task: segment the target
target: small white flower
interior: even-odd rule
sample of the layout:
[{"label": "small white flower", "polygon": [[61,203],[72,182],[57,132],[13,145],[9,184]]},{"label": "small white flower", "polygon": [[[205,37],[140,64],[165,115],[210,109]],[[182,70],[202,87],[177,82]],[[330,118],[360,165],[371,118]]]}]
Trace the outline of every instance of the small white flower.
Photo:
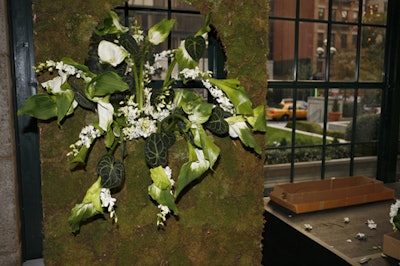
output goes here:
[{"label": "small white flower", "polygon": [[356,239],[361,240],[365,240],[367,238],[365,234],[363,233],[357,233],[355,237]]},{"label": "small white flower", "polygon": [[311,225],[309,224],[304,224],[305,230],[310,231],[313,229]]},{"label": "small white flower", "polygon": [[372,230],[372,229],[376,229],[377,228],[377,224],[373,221],[375,220],[370,219],[372,220],[367,220],[367,222],[368,228]]},{"label": "small white flower", "polygon": [[114,208],[116,200],[116,199],[111,197],[111,194],[109,189],[107,188],[102,188],[100,194],[100,199],[102,203],[102,207],[105,207],[110,214],[110,218],[113,218],[115,222],[117,222],[117,218],[116,213]]}]

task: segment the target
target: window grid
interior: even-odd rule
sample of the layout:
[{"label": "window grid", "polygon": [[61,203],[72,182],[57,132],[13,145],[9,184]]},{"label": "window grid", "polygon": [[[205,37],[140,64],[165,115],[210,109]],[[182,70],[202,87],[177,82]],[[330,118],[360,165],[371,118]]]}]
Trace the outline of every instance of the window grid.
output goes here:
[{"label": "window grid", "polygon": [[[360,71],[361,32],[363,27],[375,27],[386,31],[386,25],[367,23],[363,22],[363,9],[364,1],[360,0],[358,4],[358,12],[345,10],[341,13],[333,4],[335,0],[329,0],[328,8],[326,8],[327,16],[323,16],[321,7],[318,8],[318,19],[300,17],[300,10],[301,0],[296,0],[296,17],[276,16],[270,15],[270,25],[277,21],[290,21],[295,24],[294,57],[293,80],[268,80],[269,89],[277,90],[288,88],[292,88],[293,105],[295,106],[298,99],[297,96],[299,92],[312,89],[317,87],[323,90],[325,96],[323,126],[323,139],[321,145],[296,145],[296,118],[296,109],[293,111],[291,144],[290,177],[288,181],[295,182],[295,153],[298,149],[306,147],[322,147],[321,172],[321,179],[325,178],[326,149],[330,147],[350,146],[350,152],[349,156],[350,160],[349,175],[353,175],[354,169],[355,145],[368,144],[372,142],[355,142],[354,136],[356,129],[357,115],[352,116],[353,128],[353,137],[349,144],[343,144],[335,143],[327,144],[327,122],[328,100],[329,88],[336,88],[340,89],[353,88],[355,100],[354,98],[353,114],[357,114],[357,107],[359,90],[379,89],[383,91],[384,85],[384,81],[370,82],[360,81]],[[348,36],[340,36],[340,41],[342,46],[348,46],[351,40],[351,44],[356,44],[355,72],[354,81],[330,81],[330,64],[331,56],[326,56],[322,59],[318,59],[316,67],[320,71],[324,70],[322,81],[307,81],[299,80],[299,47],[299,25],[304,22],[319,23],[323,24],[327,26],[326,39],[326,50],[330,51],[331,47],[335,47],[336,43],[336,35],[331,28],[336,27],[352,27],[357,29],[357,32],[351,31]],[[321,43],[321,39],[324,39],[324,32],[318,32],[317,39],[318,46]],[[287,147],[268,147],[267,150],[280,150],[287,149]],[[340,20],[337,19],[340,15]],[[271,49],[274,46],[270,45]]]}]

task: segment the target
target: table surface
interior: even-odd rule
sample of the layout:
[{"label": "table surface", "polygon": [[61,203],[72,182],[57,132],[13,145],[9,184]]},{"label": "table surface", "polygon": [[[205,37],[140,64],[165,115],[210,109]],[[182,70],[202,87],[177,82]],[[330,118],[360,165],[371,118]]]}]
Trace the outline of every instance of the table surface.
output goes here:
[{"label": "table surface", "polygon": [[[367,258],[368,262],[363,265],[398,265],[393,259],[382,257],[383,235],[393,230],[389,220],[389,215],[390,205],[395,201],[389,200],[376,202],[309,213],[296,214],[272,201],[268,197],[264,198],[265,210],[293,228],[332,252],[352,265],[360,265],[360,260]],[[386,186],[395,190],[395,197],[400,199],[400,183],[386,184]],[[373,220],[377,225],[377,229],[369,229],[366,221]],[[356,239],[357,233],[362,233],[366,236],[365,240]],[[304,224],[312,225],[312,230],[306,230]],[[344,222],[345,217],[349,218],[349,223]]]}]

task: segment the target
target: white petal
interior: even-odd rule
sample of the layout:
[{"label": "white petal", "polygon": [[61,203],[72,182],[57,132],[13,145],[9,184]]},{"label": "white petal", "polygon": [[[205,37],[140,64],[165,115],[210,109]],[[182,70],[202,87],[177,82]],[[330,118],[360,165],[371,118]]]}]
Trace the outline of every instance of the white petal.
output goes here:
[{"label": "white petal", "polygon": [[98,50],[98,55],[100,59],[100,61],[104,63],[108,63],[114,67],[120,64],[126,58],[129,53],[122,47],[111,42],[104,40],[103,40],[99,43]]},{"label": "white petal", "polygon": [[114,110],[113,106],[109,103],[103,101],[99,101],[98,104],[99,125],[104,131],[107,131],[108,126],[110,125],[113,119]]}]

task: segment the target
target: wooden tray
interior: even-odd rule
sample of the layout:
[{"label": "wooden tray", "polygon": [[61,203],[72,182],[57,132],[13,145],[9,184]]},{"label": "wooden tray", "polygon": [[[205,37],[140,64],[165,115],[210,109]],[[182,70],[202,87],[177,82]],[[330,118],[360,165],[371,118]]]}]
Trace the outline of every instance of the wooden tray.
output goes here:
[{"label": "wooden tray", "polygon": [[354,205],[390,199],[394,199],[394,190],[384,186],[383,182],[378,180],[362,176],[354,176],[352,177],[336,178],[327,180],[311,181],[278,185],[275,186],[273,191],[269,195],[270,199],[280,205],[296,213],[303,213],[341,207]]}]

